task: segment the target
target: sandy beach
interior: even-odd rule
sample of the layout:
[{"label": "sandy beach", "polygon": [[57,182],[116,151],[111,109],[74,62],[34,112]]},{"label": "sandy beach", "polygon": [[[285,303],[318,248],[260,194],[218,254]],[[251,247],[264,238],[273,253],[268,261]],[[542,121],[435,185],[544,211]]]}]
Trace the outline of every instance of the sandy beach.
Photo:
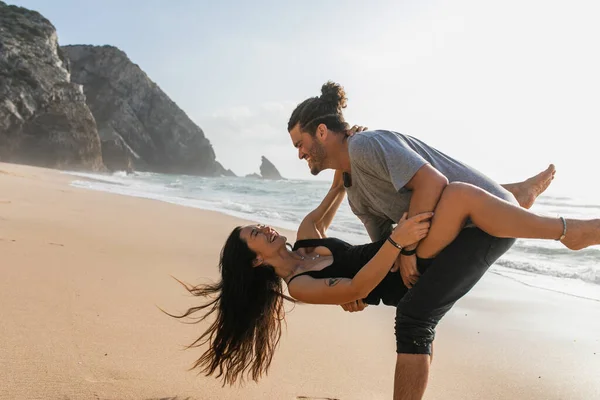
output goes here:
[{"label": "sandy beach", "polygon": [[[202,333],[202,325],[186,325],[162,313],[157,307],[179,314],[196,302],[171,276],[193,284],[217,278],[218,255],[224,240],[234,226],[247,222],[226,215],[154,201],[69,187],[72,177],[56,171],[0,163],[0,399],[249,399],[296,399],[302,396],[346,400],[391,399],[395,356],[393,307],[370,307],[361,313],[344,313],[340,307],[328,306],[289,305],[288,323],[269,375],[258,384],[250,383],[242,388],[222,388],[220,381],[187,370],[201,353],[201,349],[183,350]],[[426,399],[600,399],[600,303],[528,286],[489,272],[477,287],[456,305],[438,327],[433,366]],[[291,242],[294,233],[285,232]]]}]

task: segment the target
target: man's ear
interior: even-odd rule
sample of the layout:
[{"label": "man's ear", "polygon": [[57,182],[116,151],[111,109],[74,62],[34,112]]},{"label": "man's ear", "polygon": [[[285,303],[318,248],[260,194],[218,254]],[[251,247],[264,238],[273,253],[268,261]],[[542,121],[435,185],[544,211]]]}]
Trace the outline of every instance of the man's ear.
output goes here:
[{"label": "man's ear", "polygon": [[257,256],[252,262],[253,267],[257,267],[263,264],[263,259],[259,256]]},{"label": "man's ear", "polygon": [[328,130],[327,126],[323,123],[322,123],[318,125],[316,131],[316,136],[322,141],[326,139],[328,134]]}]

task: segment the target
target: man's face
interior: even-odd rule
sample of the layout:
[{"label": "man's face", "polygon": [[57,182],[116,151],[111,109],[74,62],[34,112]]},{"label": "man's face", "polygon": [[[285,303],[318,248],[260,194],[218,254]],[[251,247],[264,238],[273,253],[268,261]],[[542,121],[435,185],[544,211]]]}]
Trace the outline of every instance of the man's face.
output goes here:
[{"label": "man's face", "polygon": [[313,175],[317,175],[325,168],[325,162],[327,158],[327,152],[324,146],[320,141],[317,135],[314,137],[308,133],[301,131],[298,124],[290,131],[290,136],[293,144],[298,150],[298,155],[300,159],[305,159],[307,162],[310,170]]}]

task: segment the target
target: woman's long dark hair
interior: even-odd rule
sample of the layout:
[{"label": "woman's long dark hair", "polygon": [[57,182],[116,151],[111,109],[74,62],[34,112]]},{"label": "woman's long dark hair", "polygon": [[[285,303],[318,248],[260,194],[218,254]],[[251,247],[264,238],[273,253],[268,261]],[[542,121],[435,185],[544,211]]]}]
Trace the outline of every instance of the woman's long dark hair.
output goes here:
[{"label": "woman's long dark hair", "polygon": [[236,227],[229,236],[221,252],[219,268],[221,273],[221,280],[214,284],[191,286],[179,281],[192,295],[209,299],[208,303],[188,309],[184,314],[177,316],[168,314],[176,318],[186,318],[197,312],[205,312],[202,316],[195,318],[194,323],[201,322],[215,313],[215,319],[204,334],[186,348],[200,347],[208,343],[209,347],[195,363],[191,369],[199,368],[207,376],[217,373],[216,378],[223,378],[223,385],[228,384],[233,385],[238,378],[243,382],[245,373],[257,382],[264,373],[266,375],[281,336],[284,319],[284,299],[295,301],[284,295],[282,281],[270,266],[253,267],[252,263],[257,256],[240,237],[241,227]]}]

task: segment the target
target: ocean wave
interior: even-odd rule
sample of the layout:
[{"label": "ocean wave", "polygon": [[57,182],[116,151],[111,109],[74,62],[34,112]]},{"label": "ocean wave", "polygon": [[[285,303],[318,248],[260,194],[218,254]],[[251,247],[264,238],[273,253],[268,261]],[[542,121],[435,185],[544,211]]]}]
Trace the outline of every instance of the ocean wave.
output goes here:
[{"label": "ocean wave", "polygon": [[569,208],[582,209],[590,210],[591,209],[595,209],[600,210],[600,204],[579,204],[575,202],[569,201],[556,201],[556,198],[547,199],[540,199],[536,200],[536,205],[550,206],[557,207]]},{"label": "ocean wave", "polygon": [[113,176],[122,177],[126,177],[128,176],[128,172],[126,171],[116,171],[112,173]]},{"label": "ocean wave", "polygon": [[225,200],[220,203],[221,206],[229,210],[244,212],[245,213],[252,214],[255,212],[254,208],[247,204],[245,204],[234,202],[229,200]]},{"label": "ocean wave", "polygon": [[275,219],[279,220],[283,219],[281,214],[275,211],[261,210],[256,213],[258,216],[270,219]]},{"label": "ocean wave", "polygon": [[538,241],[529,240],[531,241],[520,240],[512,247],[511,251],[515,251],[532,255],[541,256],[547,258],[557,258],[555,257],[567,258],[584,262],[595,262],[600,263],[600,249],[594,248],[588,248],[574,252],[574,251],[568,249],[561,244],[556,247],[550,247],[549,245],[535,244]]},{"label": "ocean wave", "polygon": [[519,261],[501,258],[495,263],[506,268],[542,275],[550,276],[560,278],[575,279],[590,283],[600,284],[600,269],[590,265],[581,267],[576,269],[572,268],[559,269],[555,268],[550,268],[541,264],[520,260]]},{"label": "ocean wave", "polygon": [[173,188],[181,189],[184,188],[184,184],[183,183],[180,179],[178,179],[174,181],[166,184],[166,187]]},{"label": "ocean wave", "polygon": [[65,172],[66,174],[86,179],[92,181],[102,182],[111,184],[126,185],[128,184],[122,177],[118,175],[106,174],[99,174],[79,172]]}]

